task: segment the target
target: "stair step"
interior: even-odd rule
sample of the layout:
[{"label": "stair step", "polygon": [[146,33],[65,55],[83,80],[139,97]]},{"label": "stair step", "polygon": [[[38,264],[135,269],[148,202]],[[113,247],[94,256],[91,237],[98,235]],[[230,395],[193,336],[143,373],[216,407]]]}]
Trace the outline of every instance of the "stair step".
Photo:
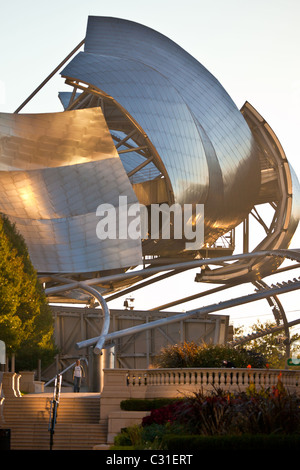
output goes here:
[{"label": "stair step", "polygon": [[[54,431],[53,440],[53,449],[62,450],[89,450],[98,444],[106,444],[107,434],[107,426],[99,423],[100,417],[100,394],[80,394],[66,393],[61,394],[57,412],[57,419]],[[19,398],[8,398],[4,399],[3,414],[4,421],[0,422],[0,427],[11,429],[11,450],[48,450],[50,445],[50,433],[48,429],[50,410],[52,395],[48,394],[25,395]]]},{"label": "stair step", "polygon": [[[55,431],[53,437],[53,450],[57,449],[68,450],[75,449],[84,450],[92,449],[96,444],[106,443],[107,430],[105,426],[99,424],[97,425],[91,425],[79,426],[75,424],[71,425],[60,424],[55,426]],[[27,428],[24,426],[13,425],[11,428],[11,448],[21,450],[48,450],[50,446],[50,433],[47,426],[28,426]]]}]

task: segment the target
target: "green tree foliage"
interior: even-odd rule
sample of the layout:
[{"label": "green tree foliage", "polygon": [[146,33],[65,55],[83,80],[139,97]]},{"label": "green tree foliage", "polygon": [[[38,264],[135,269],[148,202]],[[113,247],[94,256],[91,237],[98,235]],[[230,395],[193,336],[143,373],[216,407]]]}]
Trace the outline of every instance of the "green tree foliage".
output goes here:
[{"label": "green tree foliage", "polygon": [[[285,368],[286,356],[286,339],[284,334],[284,330],[265,335],[259,338],[250,341],[244,346],[248,349],[254,349],[266,358],[267,362],[271,368],[280,369]],[[292,330],[290,328],[290,350],[292,355],[296,357],[300,357],[299,343],[300,335],[296,333],[292,334]],[[251,331],[257,333],[262,332],[268,329],[277,326],[275,322],[268,321],[263,323],[258,320],[251,327]],[[243,328],[240,328],[235,334],[235,339],[243,335]]]},{"label": "green tree foliage", "polygon": [[37,364],[37,359],[41,359],[44,366],[52,361],[56,351],[53,339],[53,322],[51,312],[41,285],[38,280],[37,275],[32,265],[25,242],[23,238],[5,216],[0,216],[0,339],[5,342],[8,354],[16,353],[16,366],[18,370],[35,368]]}]

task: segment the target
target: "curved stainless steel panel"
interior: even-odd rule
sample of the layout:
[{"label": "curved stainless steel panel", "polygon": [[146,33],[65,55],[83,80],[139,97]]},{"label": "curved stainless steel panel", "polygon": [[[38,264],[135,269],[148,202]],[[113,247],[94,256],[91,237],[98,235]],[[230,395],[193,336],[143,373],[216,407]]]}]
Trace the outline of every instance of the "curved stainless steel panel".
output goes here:
[{"label": "curved stainless steel panel", "polygon": [[121,269],[142,263],[141,240],[121,239],[111,239],[101,240],[97,238],[96,227],[99,220],[96,215],[96,210],[99,204],[108,203],[119,209],[119,196],[126,196],[129,203],[136,203],[137,199],[116,150],[100,108],[39,115],[0,115],[0,140],[1,144],[0,165],[0,210],[9,216],[25,239],[33,263],[38,272],[51,273],[73,273],[96,272],[100,270]]},{"label": "curved stainless steel panel", "polygon": [[154,70],[144,64],[130,60],[111,57],[104,57],[91,54],[80,53],[63,71],[63,75],[91,84],[111,96],[125,108],[130,115],[134,118],[147,134],[162,159],[172,184],[176,202],[198,202],[204,199],[208,188],[208,172],[203,145],[193,118],[188,108],[174,87],[171,87],[167,80]]},{"label": "curved stainless steel panel", "polygon": [[118,159],[118,156],[100,108],[80,111],[69,111],[65,113],[21,114],[0,113],[0,149],[1,153],[0,164],[0,170],[32,170],[36,169],[72,165],[94,161],[107,157],[108,154]]},{"label": "curved stainless steel panel", "polygon": [[[84,52],[79,53],[62,72],[63,76],[84,82],[103,91],[117,100],[141,126],[155,147],[169,174],[176,203],[200,202],[205,204],[206,234],[205,241],[210,242],[242,221],[253,205],[255,196],[259,190],[260,176],[257,147],[250,130],[240,112],[219,82],[198,62],[185,51],[166,37],[151,29],[133,22],[114,18],[89,17]],[[217,192],[211,188],[219,188]]]},{"label": "curved stainless steel panel", "polygon": [[[84,51],[76,55],[61,73],[75,89],[71,96],[75,110],[60,113],[32,115],[0,114],[0,209],[10,217],[25,238],[34,265],[40,273],[70,273],[82,275],[107,270],[122,270],[142,263],[142,241],[129,239],[99,240],[96,235],[96,210],[99,204],[107,202],[118,210],[119,196],[127,196],[127,203],[141,202],[150,204],[154,202],[201,203],[205,205],[205,242],[209,244],[242,222],[254,206],[265,201],[279,201],[272,233],[258,247],[270,250],[288,246],[299,220],[299,183],[285,157],[277,138],[258,113],[248,105],[243,116],[218,81],[206,68],[175,43],[156,31],[133,22],[113,18],[89,17]],[[278,258],[265,259],[235,266],[216,269],[222,282],[230,282],[268,274],[278,267]],[[148,240],[143,245],[143,254],[179,256],[184,241],[166,240],[153,251],[156,241]],[[60,98],[64,107],[69,108],[69,94],[61,93]],[[261,162],[267,156],[273,164],[264,167]],[[208,274],[205,280],[215,282],[217,276]]]}]

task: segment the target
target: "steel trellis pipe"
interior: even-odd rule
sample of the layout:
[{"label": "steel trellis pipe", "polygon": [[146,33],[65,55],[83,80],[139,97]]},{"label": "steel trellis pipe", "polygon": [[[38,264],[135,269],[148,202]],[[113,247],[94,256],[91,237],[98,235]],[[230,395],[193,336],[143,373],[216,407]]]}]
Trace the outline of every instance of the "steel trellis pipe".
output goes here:
[{"label": "steel trellis pipe", "polygon": [[109,310],[106,302],[102,296],[97,290],[92,287],[87,285],[84,283],[79,283],[79,288],[88,292],[94,296],[100,303],[104,316],[104,320],[101,333],[96,342],[96,347],[95,345],[94,352],[98,354],[101,350],[104,344],[106,336],[108,333],[109,328],[110,324],[110,312]]}]

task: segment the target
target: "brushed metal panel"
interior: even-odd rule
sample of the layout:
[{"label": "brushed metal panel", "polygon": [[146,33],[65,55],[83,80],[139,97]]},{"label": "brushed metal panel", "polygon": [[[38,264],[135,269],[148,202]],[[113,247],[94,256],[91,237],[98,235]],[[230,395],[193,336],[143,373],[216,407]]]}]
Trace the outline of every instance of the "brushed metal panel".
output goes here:
[{"label": "brushed metal panel", "polygon": [[62,113],[28,114],[16,114],[0,113],[0,170],[28,170],[79,164],[106,158],[108,153],[118,159],[118,155],[115,149],[108,129],[100,108],[92,108],[83,110],[70,111]]},{"label": "brushed metal panel", "polygon": [[[243,179],[244,186],[251,196],[254,192],[247,181],[249,166],[246,162],[250,159],[254,168],[255,162],[256,145],[249,129],[240,112],[220,83],[205,67],[178,45],[165,36],[152,29],[131,21],[114,18],[89,16],[85,44],[85,53],[102,55],[130,59],[146,64],[164,76],[175,88],[205,131],[215,149],[223,175],[224,183],[224,195],[229,197],[235,194],[232,178],[234,171],[239,179]],[[254,171],[252,184],[258,183],[258,165],[257,167],[256,182]],[[234,201],[230,200],[229,202],[235,205]]]},{"label": "brushed metal panel", "polygon": [[217,79],[195,59],[175,43],[154,30],[133,22],[114,18],[98,17],[89,17],[84,52],[80,52],[66,67],[62,72],[63,76],[80,80],[95,87],[111,96],[126,109],[131,116],[138,122],[150,139],[162,159],[171,181],[175,201],[181,203],[205,203],[206,242],[212,241],[241,222],[249,212],[253,204],[260,185],[260,172],[257,146],[249,128],[242,115]]},{"label": "brushed metal panel", "polygon": [[193,192],[193,202],[205,198],[208,184],[208,172],[203,145],[193,118],[187,107],[174,87],[170,87],[168,81],[154,70],[138,62],[110,57],[102,57],[81,53],[63,70],[62,74],[70,77],[77,78],[98,88],[116,99],[140,125],[148,136],[161,157],[172,182],[175,199],[179,203],[183,193]]},{"label": "brushed metal panel", "polygon": [[[99,204],[107,202],[117,209],[120,195],[128,196],[128,203],[137,202],[136,194],[143,198],[140,202],[170,197],[170,187],[155,180],[163,167],[170,182],[175,203],[205,203],[205,242],[212,242],[242,221],[263,194],[262,185],[263,181],[266,195],[273,175],[261,172],[260,162],[261,148],[246,120],[217,79],[201,64],[179,46],[158,32],[139,24],[115,18],[89,17],[84,51],[76,55],[62,71],[63,76],[93,87],[105,96],[111,96],[112,119],[107,121],[99,106],[94,108],[97,98],[85,103],[89,108],[50,114],[22,115],[0,114],[0,209],[14,221],[27,242],[32,259],[39,272],[84,273],[124,268],[142,263],[141,240],[99,240],[96,236],[96,209]],[[146,139],[157,153],[155,160],[129,179],[127,174],[141,163],[141,157],[134,153],[118,155],[112,139],[113,132],[121,138],[126,126],[113,127],[114,120],[122,119],[122,112],[138,126],[141,140]],[[291,217],[276,243],[287,246],[299,219],[299,182],[291,170],[292,175],[288,190],[294,191],[294,197],[288,201]],[[157,246],[157,254],[177,255],[183,247],[165,240],[162,248]],[[70,93],[60,93],[60,99],[64,108],[68,108]],[[154,254],[149,239],[144,254]]]},{"label": "brushed metal panel", "polygon": [[0,210],[9,216],[25,239],[33,263],[38,272],[51,273],[80,273],[123,268],[142,263],[141,240],[114,240],[110,238],[101,241],[97,236],[96,229],[99,219],[96,215],[96,208],[103,203],[110,203],[118,210],[119,196],[126,196],[129,204],[138,202],[133,189],[118,155],[100,108],[93,108],[59,113],[28,115],[18,115],[0,114],[0,184],[2,189],[0,193]]}]

